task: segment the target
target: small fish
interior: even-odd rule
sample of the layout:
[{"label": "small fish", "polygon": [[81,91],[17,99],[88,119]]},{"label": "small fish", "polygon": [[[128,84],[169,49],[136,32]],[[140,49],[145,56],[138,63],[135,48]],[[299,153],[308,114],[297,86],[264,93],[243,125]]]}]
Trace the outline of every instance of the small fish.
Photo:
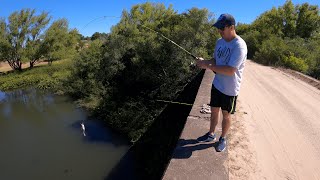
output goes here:
[{"label": "small fish", "polygon": [[83,123],[81,123],[81,127],[83,131],[85,131],[85,127]]},{"label": "small fish", "polygon": [[85,126],[82,122],[81,124],[81,128],[84,136],[86,136],[85,131]]}]

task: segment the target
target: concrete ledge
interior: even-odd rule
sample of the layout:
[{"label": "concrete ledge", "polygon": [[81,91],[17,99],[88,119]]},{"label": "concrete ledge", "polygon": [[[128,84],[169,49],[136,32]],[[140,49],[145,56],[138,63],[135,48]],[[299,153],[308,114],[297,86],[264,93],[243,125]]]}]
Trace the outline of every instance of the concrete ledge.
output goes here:
[{"label": "concrete ledge", "polygon": [[[206,70],[200,86],[193,106],[179,140],[167,169],[163,177],[164,180],[200,180],[204,179],[209,180],[222,180],[229,179],[228,174],[228,150],[221,152],[216,152],[214,148],[215,143],[198,143],[195,139],[208,131],[210,122],[210,114],[199,113],[203,104],[208,104],[210,100],[210,96],[211,86],[214,75],[213,71]],[[221,123],[219,121],[216,132],[219,138],[221,131]]]}]

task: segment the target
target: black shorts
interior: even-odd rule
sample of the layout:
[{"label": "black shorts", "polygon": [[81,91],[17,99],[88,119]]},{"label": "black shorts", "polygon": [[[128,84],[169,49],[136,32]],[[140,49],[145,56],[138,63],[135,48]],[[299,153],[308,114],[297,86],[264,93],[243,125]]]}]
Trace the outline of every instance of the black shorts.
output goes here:
[{"label": "black shorts", "polygon": [[210,104],[208,104],[212,107],[221,107],[222,110],[228,111],[228,113],[234,114],[236,106],[236,104],[237,96],[229,96],[222,93],[218,90],[212,85],[211,93],[211,97]]}]

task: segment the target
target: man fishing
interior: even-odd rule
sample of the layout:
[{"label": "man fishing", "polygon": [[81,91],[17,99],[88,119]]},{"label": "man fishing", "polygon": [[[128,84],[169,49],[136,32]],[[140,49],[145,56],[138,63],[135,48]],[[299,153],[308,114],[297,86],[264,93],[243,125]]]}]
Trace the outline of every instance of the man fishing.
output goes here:
[{"label": "man fishing", "polygon": [[211,107],[211,119],[209,132],[197,139],[200,142],[210,142],[216,139],[215,129],[218,122],[219,114],[221,108],[223,117],[222,122],[222,133],[219,139],[217,146],[215,147],[218,152],[224,151],[227,145],[226,135],[230,127],[231,121],[230,115],[235,109],[235,104],[236,98],[239,92],[246,58],[247,58],[247,46],[244,40],[236,34],[235,24],[235,20],[233,16],[229,14],[222,14],[213,26],[217,28],[221,36],[221,38],[217,40],[214,52],[213,58],[209,60],[205,60],[199,56],[197,59],[196,65],[203,69],[208,69],[213,71],[216,73],[212,84],[210,105]]}]

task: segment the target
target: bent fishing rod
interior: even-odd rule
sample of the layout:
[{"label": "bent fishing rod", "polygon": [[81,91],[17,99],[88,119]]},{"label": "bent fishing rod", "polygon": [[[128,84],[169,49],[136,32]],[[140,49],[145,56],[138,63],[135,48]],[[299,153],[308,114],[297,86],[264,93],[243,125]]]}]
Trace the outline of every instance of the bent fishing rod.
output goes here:
[{"label": "bent fishing rod", "polygon": [[182,47],[178,44],[167,37],[159,32],[152,29],[144,25],[140,24],[137,26],[141,26],[159,35],[167,40],[171,43],[175,45],[175,46],[179,48],[185,52],[189,55],[193,57],[194,59],[198,59],[198,57],[194,55],[190,52],[186,50],[186,49]]},{"label": "bent fishing rod", "polygon": [[[178,44],[161,33],[146,26],[142,24],[139,24],[137,25],[145,28],[153,32],[167,40],[171,43],[185,52],[189,55],[193,57],[194,59],[198,59],[198,57],[194,55],[190,52],[186,50],[186,49],[182,47]],[[91,21],[85,25],[82,29],[84,29],[91,23],[99,19],[104,18],[102,19],[109,18],[120,18],[122,17],[112,16],[103,16],[96,18]]]},{"label": "bent fishing rod", "polygon": [[[140,24],[137,26],[141,26],[159,35],[167,40],[171,43],[175,45],[175,46],[179,48],[185,52],[189,55],[193,57],[194,59],[199,60],[200,60],[199,58],[188,51],[184,48],[179,45],[164,35],[159,32],[152,29],[144,25]],[[191,66],[195,66],[194,61],[193,63],[192,61]],[[216,74],[216,73],[214,70],[213,72]]]}]

